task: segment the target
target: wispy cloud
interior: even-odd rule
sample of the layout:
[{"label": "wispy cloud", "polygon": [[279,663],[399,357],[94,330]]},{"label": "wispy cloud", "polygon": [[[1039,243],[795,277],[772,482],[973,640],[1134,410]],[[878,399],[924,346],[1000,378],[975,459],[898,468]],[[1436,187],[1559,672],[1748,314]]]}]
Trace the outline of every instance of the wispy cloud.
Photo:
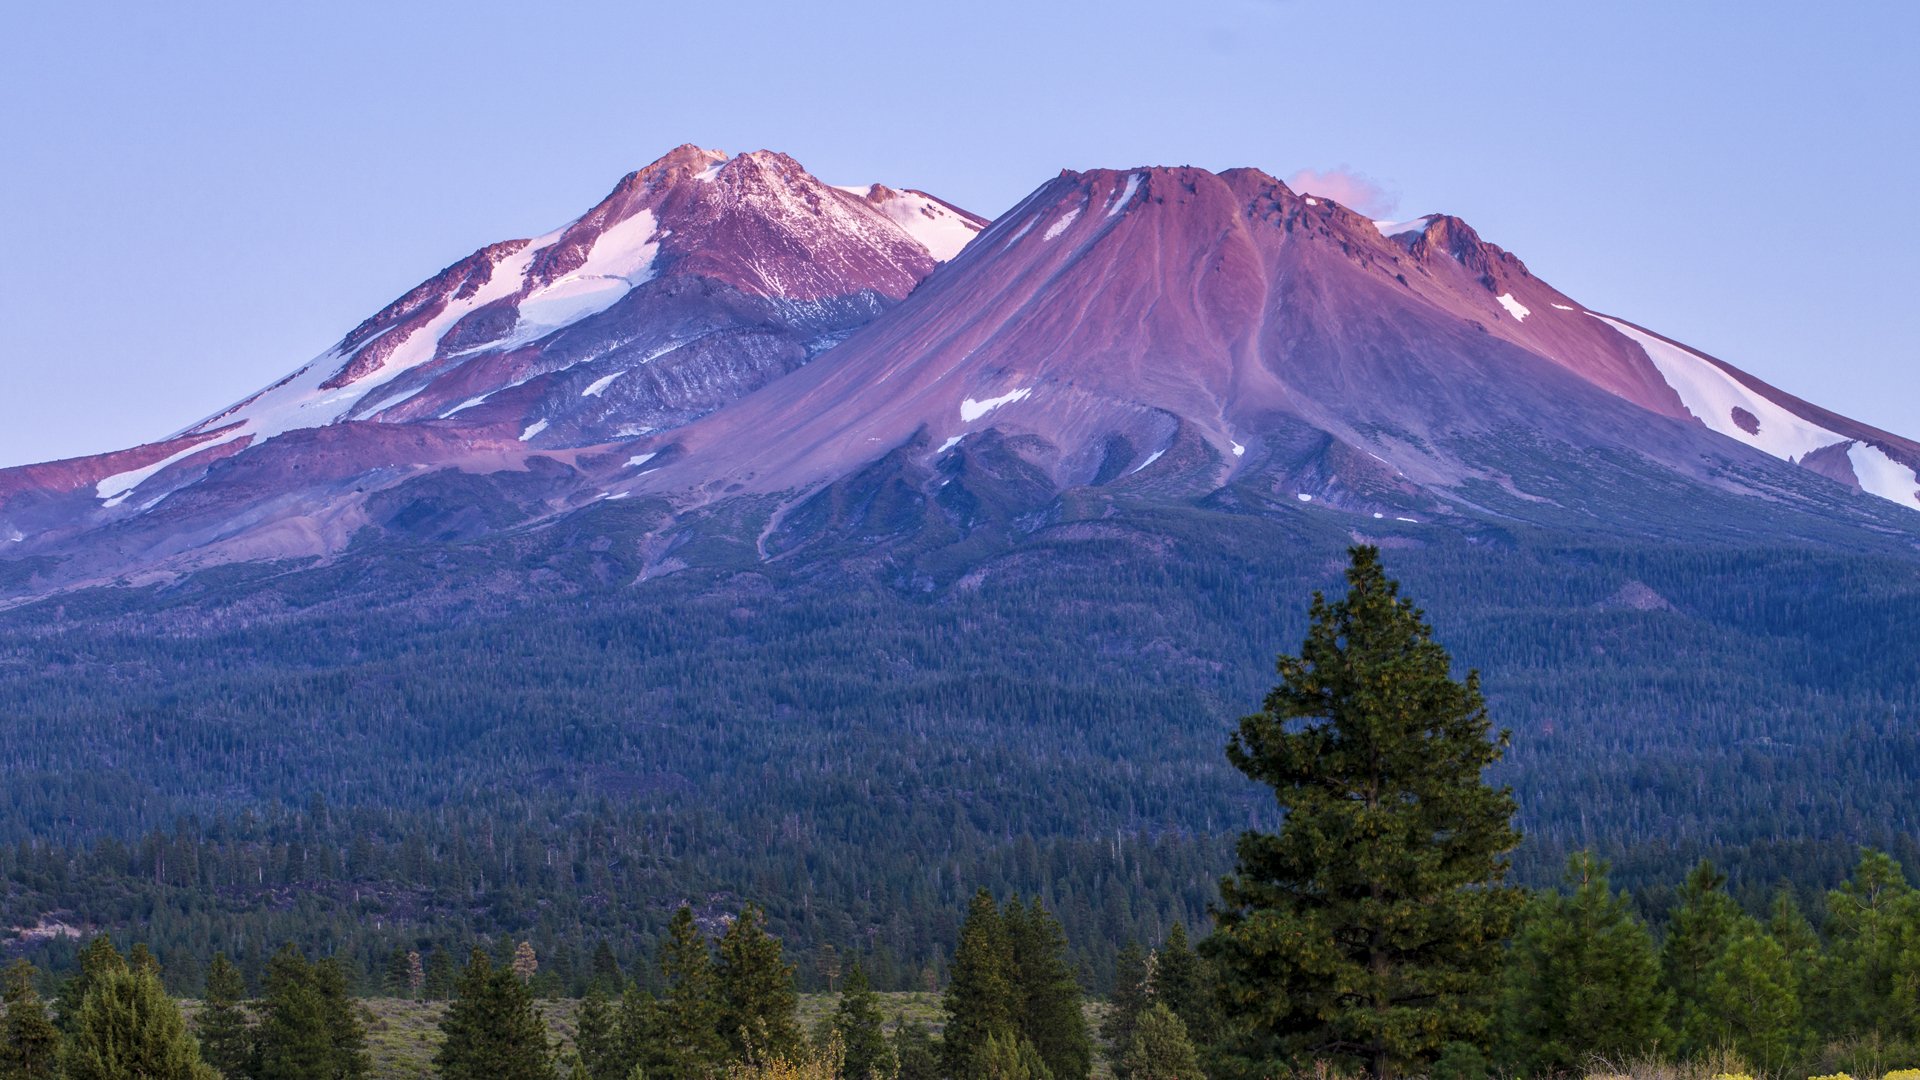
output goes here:
[{"label": "wispy cloud", "polygon": [[1379,219],[1390,218],[1400,202],[1398,194],[1372,178],[1343,165],[1323,172],[1309,169],[1300,170],[1287,179],[1288,186],[1299,193],[1321,196],[1338,202],[1360,213]]}]

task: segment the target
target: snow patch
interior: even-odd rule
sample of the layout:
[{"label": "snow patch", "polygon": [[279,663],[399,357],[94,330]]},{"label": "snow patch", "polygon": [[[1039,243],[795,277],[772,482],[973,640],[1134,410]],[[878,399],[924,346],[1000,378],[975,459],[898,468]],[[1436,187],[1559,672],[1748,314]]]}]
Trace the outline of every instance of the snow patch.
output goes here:
[{"label": "snow patch", "polygon": [[1433,220],[1433,215],[1423,217],[1403,222],[1373,221],[1372,223],[1383,237],[1391,237],[1414,231],[1424,231],[1429,223]]},{"label": "snow patch", "polygon": [[224,445],[244,436],[244,431],[223,439],[199,443],[185,448],[146,466],[105,477],[96,483],[96,497],[105,501],[103,506],[112,507],[120,505],[142,483],[164,469],[200,451],[216,446]]},{"label": "snow patch", "polygon": [[595,381],[583,390],[581,396],[602,396],[611,383],[627,372],[623,370],[603,377]]},{"label": "snow patch", "polygon": [[649,452],[642,454],[636,455],[630,458],[625,467],[630,468],[637,467],[646,463],[658,455],[658,452]]},{"label": "snow patch", "polygon": [[1245,447],[1241,444],[1230,441],[1230,443],[1233,455],[1237,457],[1245,455]]},{"label": "snow patch", "polygon": [[1497,298],[1500,304],[1519,321],[1523,321],[1530,314],[1530,310],[1513,297],[1512,293],[1504,293]]},{"label": "snow patch", "polygon": [[1124,189],[1115,200],[1105,215],[1110,218],[1120,212],[1128,203],[1138,190],[1143,178],[1143,174],[1135,173],[1129,176]]},{"label": "snow patch", "polygon": [[603,231],[595,240],[584,263],[574,271],[533,292],[518,305],[519,320],[509,341],[490,344],[489,349],[507,349],[544,336],[560,328],[608,309],[636,286],[654,277],[653,263],[659,246],[654,214],[645,209]]},{"label": "snow patch", "polygon": [[936,454],[944,453],[960,443],[963,439],[963,435],[956,435],[946,440],[936,451]]},{"label": "snow patch", "polygon": [[1303,200],[1308,206],[1319,206],[1319,201],[1312,197],[1308,197]]},{"label": "snow patch", "polygon": [[525,442],[530,440],[549,427],[547,419],[541,419],[526,427],[519,437],[519,441]]},{"label": "snow patch", "polygon": [[1081,211],[1082,206],[1075,206],[1055,222],[1043,235],[1044,240],[1050,241],[1056,238],[1074,223]]},{"label": "snow patch", "polygon": [[[958,255],[980,232],[982,227],[929,197],[909,191],[899,191],[879,205],[878,209],[929,252],[936,261],[945,262]],[[863,189],[848,189],[864,195]]]},{"label": "snow patch", "polygon": [[725,162],[715,164],[693,176],[692,180],[703,182],[711,182],[715,181]]},{"label": "snow patch", "polygon": [[1031,394],[1031,387],[1015,390],[999,397],[978,401],[967,397],[960,406],[960,412],[963,422],[970,423],[996,408],[1023,400]]},{"label": "snow patch", "polygon": [[1405,517],[1396,517],[1395,520],[1400,521],[1414,523],[1418,523],[1416,519]]},{"label": "snow patch", "polygon": [[1008,241],[1006,248],[1010,248],[1017,241],[1031,230],[1038,219],[1038,214],[1033,217],[1030,217],[1014,235]]},{"label": "snow patch", "polygon": [[1579,310],[1571,306],[1556,303],[1552,303],[1551,306],[1557,310],[1572,311]]},{"label": "snow patch", "polygon": [[1371,515],[1375,519],[1384,519],[1384,513],[1376,512]]},{"label": "snow patch", "polygon": [[1136,473],[1143,470],[1152,464],[1157,460],[1165,453],[1164,449],[1158,450],[1153,453],[1131,472]]},{"label": "snow patch", "polygon": [[1300,493],[1296,497],[1302,502],[1311,502],[1313,498],[1312,494]]},{"label": "snow patch", "polygon": [[1916,499],[1920,499],[1920,487],[1914,471],[1888,457],[1883,451],[1867,443],[1857,442],[1846,451],[1856,477],[1865,491],[1890,500],[1916,506]]}]

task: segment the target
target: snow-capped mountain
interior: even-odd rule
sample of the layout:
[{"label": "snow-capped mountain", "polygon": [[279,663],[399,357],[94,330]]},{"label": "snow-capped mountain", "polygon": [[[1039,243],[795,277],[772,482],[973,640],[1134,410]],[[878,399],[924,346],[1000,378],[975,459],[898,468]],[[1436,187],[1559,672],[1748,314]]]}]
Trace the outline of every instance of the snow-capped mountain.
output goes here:
[{"label": "snow-capped mountain", "polygon": [[536,524],[601,500],[651,495],[686,514],[746,495],[775,500],[758,549],[769,555],[789,514],[833,485],[889,462],[901,497],[955,510],[955,479],[992,458],[1033,478],[1033,500],[1084,487],[1184,498],[1271,498],[1274,505],[1422,522],[1488,510],[1487,492],[1533,505],[1554,502],[1515,465],[1529,455],[1546,471],[1559,448],[1654,463],[1687,484],[1805,504],[1800,477],[1818,474],[1814,512],[1830,513],[1855,492],[1920,512],[1920,444],[1825,411],[1624,319],[1589,311],[1452,216],[1378,223],[1252,169],[1151,168],[1062,173],[991,224],[917,190],[829,187],[779,153],[725,155],[685,145],[632,175],[583,217],[542,237],[492,244],[432,277],[281,381],[160,443],[96,457],[0,470],[0,529],[13,557],[45,556],[64,568],[45,580],[102,580],[131,569],[338,552],[379,517],[372,496],[437,470],[518,478],[515,497]]}]

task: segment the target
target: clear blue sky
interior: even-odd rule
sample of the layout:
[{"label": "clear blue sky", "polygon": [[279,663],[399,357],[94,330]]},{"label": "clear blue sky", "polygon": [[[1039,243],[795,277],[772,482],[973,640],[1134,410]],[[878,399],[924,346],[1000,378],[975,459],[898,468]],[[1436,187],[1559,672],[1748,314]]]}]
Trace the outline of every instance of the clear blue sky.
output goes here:
[{"label": "clear blue sky", "polygon": [[1280,176],[1347,166],[1399,194],[1399,216],[1454,212],[1582,303],[1644,323],[1855,418],[1920,438],[1920,299],[1910,254],[1920,239],[1920,4],[1301,2],[1290,0],[1064,3],[549,3],[69,4],[22,0],[0,18],[0,465],[101,451],[163,436],[289,372],[412,285],[484,243],[542,232],[584,211],[621,176],[677,144],[787,151],[828,182],[917,186],[992,217],[1061,168],[1254,165]]}]

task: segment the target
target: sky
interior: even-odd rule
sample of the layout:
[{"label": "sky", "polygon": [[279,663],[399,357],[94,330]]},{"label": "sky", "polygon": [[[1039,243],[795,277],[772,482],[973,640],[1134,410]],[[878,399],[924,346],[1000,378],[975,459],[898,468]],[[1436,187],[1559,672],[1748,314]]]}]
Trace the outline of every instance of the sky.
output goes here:
[{"label": "sky", "polygon": [[918,187],[986,216],[997,215],[1060,170],[1146,165],[1253,166],[1398,218],[1455,213],[1566,294],[1709,352],[1802,397],[1881,428],[1920,438],[1920,294],[1912,270],[1920,155],[1920,5],[1901,3],[1547,3],[1230,0],[969,3],[406,3],[22,3],[0,16],[0,466],[95,453],[165,437],[290,372],[419,281],[488,242],[540,234],[584,212],[627,173],[685,141],[724,151],[783,150],[828,183]]}]

